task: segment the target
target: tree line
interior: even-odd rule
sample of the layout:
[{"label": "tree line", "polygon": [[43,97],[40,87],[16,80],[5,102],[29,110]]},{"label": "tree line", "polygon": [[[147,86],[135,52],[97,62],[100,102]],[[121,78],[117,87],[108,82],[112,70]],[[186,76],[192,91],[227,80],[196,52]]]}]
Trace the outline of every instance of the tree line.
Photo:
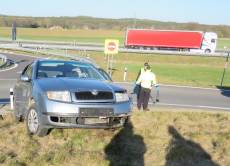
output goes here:
[{"label": "tree line", "polygon": [[145,19],[137,19],[133,18],[121,19],[110,19],[90,17],[85,16],[71,17],[36,17],[8,16],[0,15],[0,27],[11,27],[14,21],[18,27],[31,28],[49,28],[53,26],[59,26],[66,29],[104,29],[125,30],[128,28],[140,28],[153,29],[182,30],[209,31],[216,32],[220,38],[230,38],[230,26],[224,25],[209,25],[201,24],[194,22],[184,23],[168,22],[164,22]]}]

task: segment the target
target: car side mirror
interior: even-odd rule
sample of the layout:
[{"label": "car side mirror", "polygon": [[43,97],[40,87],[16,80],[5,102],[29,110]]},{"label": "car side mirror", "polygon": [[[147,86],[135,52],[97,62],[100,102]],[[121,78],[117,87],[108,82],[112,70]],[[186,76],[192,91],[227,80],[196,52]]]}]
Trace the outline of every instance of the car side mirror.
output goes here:
[{"label": "car side mirror", "polygon": [[30,80],[30,78],[29,77],[25,75],[21,75],[20,80],[24,82],[29,82]]}]

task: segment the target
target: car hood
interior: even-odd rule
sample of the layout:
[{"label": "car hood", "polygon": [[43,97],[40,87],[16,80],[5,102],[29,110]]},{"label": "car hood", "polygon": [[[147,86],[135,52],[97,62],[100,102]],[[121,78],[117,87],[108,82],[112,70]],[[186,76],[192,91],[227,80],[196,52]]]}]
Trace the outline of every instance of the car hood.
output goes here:
[{"label": "car hood", "polygon": [[88,79],[67,78],[45,78],[43,79],[39,79],[34,81],[35,86],[39,86],[40,89],[44,91],[63,91],[67,90],[72,92],[81,91],[97,90],[100,91],[124,91],[126,90],[112,83],[107,82],[103,81]]}]

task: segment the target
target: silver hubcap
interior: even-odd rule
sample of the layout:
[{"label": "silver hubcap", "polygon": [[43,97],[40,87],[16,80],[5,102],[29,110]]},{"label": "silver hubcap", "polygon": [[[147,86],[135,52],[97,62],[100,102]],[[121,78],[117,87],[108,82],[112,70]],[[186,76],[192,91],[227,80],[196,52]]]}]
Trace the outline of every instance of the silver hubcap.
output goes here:
[{"label": "silver hubcap", "polygon": [[35,133],[37,131],[38,127],[38,116],[35,110],[33,109],[31,109],[29,114],[28,117],[28,126],[29,130],[31,133]]}]

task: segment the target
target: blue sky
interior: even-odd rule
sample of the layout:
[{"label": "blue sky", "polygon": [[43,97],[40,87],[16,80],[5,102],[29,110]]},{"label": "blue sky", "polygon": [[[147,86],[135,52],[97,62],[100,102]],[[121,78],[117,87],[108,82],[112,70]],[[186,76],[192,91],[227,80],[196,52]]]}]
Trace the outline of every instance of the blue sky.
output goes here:
[{"label": "blue sky", "polygon": [[164,21],[187,22],[197,22],[207,24],[223,24],[230,25],[230,0],[163,0],[1,0],[0,9],[0,14],[10,15],[29,16],[79,16],[79,15],[99,17],[106,18],[141,18],[157,20]]}]

